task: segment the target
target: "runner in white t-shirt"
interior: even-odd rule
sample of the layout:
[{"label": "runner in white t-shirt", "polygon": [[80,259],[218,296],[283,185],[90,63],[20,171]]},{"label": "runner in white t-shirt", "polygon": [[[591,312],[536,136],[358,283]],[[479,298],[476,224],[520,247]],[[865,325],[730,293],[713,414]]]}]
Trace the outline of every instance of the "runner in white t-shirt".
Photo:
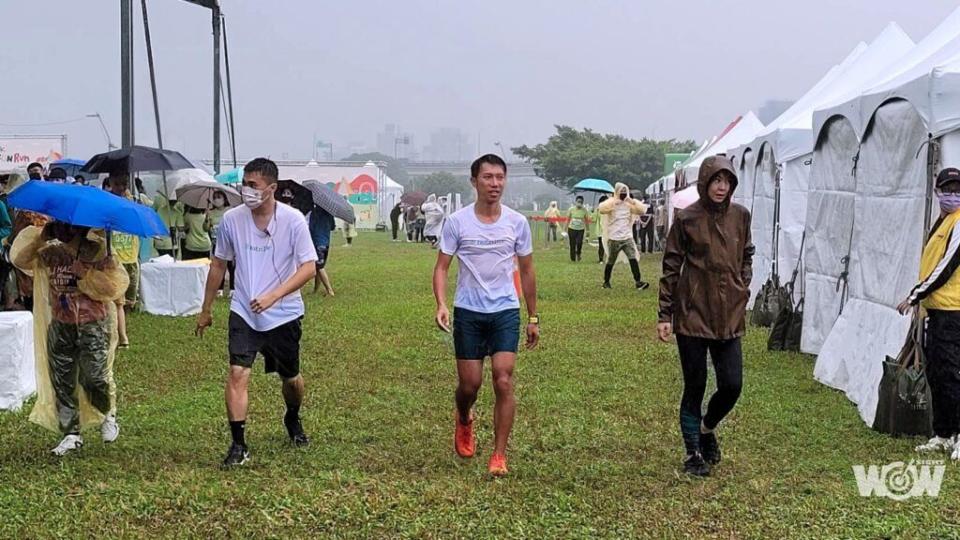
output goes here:
[{"label": "runner in white t-shirt", "polygon": [[499,156],[487,154],[474,161],[471,168],[471,182],[477,191],[477,201],[450,216],[443,227],[439,243],[440,252],[434,272],[433,285],[437,305],[436,322],[441,329],[450,332],[450,314],[446,305],[447,274],[454,255],[460,263],[454,304],[453,333],[459,382],[455,395],[456,405],[454,447],[459,456],[469,458],[476,452],[472,409],[482,382],[483,360],[489,355],[492,359],[492,377],[496,396],[494,412],[494,449],[487,469],[498,477],[507,473],[506,448],[515,413],[512,375],[518,351],[520,320],[520,305],[513,279],[515,258],[519,265],[523,293],[529,316],[526,328],[526,347],[533,349],[539,341],[539,319],[536,309],[536,286],[530,227],[523,215],[502,205],[500,201],[506,184],[506,164]]},{"label": "runner in white t-shirt", "polygon": [[202,310],[197,320],[196,333],[202,337],[204,330],[213,324],[211,308],[229,261],[235,262],[235,288],[228,326],[228,341],[230,369],[225,394],[232,441],[223,467],[242,465],[250,457],[244,435],[248,401],[247,391],[251,368],[258,353],[263,354],[266,373],[276,372],[282,378],[282,394],[287,407],[284,423],[293,445],[305,446],[310,442],[303,429],[299,413],[304,393],[304,383],[300,373],[299,344],[301,336],[301,322],[305,309],[299,290],[315,276],[317,257],[305,218],[299,211],[285,204],[278,204],[274,197],[278,179],[276,163],[264,158],[257,158],[244,167],[242,194],[244,205],[225,212],[218,229],[216,248],[207,280]]}]

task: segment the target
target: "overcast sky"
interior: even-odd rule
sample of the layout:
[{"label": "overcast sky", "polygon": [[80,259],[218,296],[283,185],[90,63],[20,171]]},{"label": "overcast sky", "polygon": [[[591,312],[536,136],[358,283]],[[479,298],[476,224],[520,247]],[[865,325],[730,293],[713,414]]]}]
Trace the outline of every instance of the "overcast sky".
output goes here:
[{"label": "overcast sky", "polygon": [[[860,41],[870,41],[892,20],[918,42],[957,6],[952,0],[683,0],[274,0],[222,0],[228,31],[239,154],[310,158],[314,134],[341,147],[354,140],[372,144],[385,123],[397,123],[424,144],[434,128],[461,127],[490,150],[495,139],[507,146],[542,143],[557,123],[638,137],[702,139],[718,131],[739,113],[760,107],[766,99],[796,99]],[[62,122],[100,111],[115,142],[120,140],[119,37],[119,2],[115,0],[0,0],[4,37],[1,53],[0,134],[23,133],[68,134],[70,155],[85,157],[106,147],[97,121],[88,119],[36,128],[22,124]],[[204,159],[212,155],[212,49],[208,10],[176,0],[149,0],[165,145]],[[156,144],[139,1],[135,1],[137,143]]]}]

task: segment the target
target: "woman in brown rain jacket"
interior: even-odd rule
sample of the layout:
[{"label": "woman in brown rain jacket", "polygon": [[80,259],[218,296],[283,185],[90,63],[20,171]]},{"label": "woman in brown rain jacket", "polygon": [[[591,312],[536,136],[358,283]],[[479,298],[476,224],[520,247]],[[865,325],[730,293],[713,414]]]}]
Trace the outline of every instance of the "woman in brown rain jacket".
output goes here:
[{"label": "woman in brown rain jacket", "polygon": [[[705,158],[700,167],[698,182],[699,200],[679,212],[668,234],[662,263],[663,275],[660,284],[658,334],[661,341],[667,342],[671,334],[676,334],[684,381],[684,389],[680,411],[680,421],[687,457],[684,464],[685,472],[699,476],[708,476],[711,465],[719,463],[721,455],[714,430],[722,419],[731,411],[739,396],[742,383],[742,359],[741,338],[745,332],[745,317],[752,271],[753,247],[750,234],[751,218],[748,210],[730,201],[739,181],[731,163],[724,155]],[[714,364],[718,389],[711,398],[705,416],[701,413],[707,378],[706,356],[709,351]]]}]

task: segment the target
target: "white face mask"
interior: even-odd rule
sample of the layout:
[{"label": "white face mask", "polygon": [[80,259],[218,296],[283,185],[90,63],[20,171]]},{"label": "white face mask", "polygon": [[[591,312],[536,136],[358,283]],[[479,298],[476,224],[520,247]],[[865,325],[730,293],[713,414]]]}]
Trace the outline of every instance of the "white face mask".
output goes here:
[{"label": "white face mask", "polygon": [[214,198],[212,201],[213,206],[216,208],[221,208],[225,205],[223,199],[218,198]]},{"label": "white face mask", "polygon": [[263,191],[247,186],[241,186],[241,193],[244,204],[251,209],[255,209],[259,207],[263,204]]}]

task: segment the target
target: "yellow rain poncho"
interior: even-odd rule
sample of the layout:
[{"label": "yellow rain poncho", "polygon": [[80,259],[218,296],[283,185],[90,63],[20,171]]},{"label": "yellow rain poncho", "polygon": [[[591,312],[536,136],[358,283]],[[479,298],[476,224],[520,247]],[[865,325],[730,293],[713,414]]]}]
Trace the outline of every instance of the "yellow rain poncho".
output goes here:
[{"label": "yellow rain poncho", "polygon": [[[47,341],[49,328],[54,317],[51,301],[50,271],[42,262],[43,251],[50,247],[43,237],[41,228],[32,226],[23,230],[11,247],[11,259],[16,267],[34,278],[34,331],[37,383],[37,399],[30,416],[31,421],[51,431],[60,432],[55,393],[51,377]],[[106,313],[109,343],[107,352],[106,369],[108,376],[111,414],[116,410],[116,388],[113,376],[113,363],[118,340],[115,301],[122,296],[128,285],[128,277],[115,260],[107,262],[104,236],[102,232],[90,232],[86,239],[94,244],[96,253],[92,258],[98,265],[88,269],[77,279],[77,290],[95,303],[102,303]],[[75,384],[80,429],[98,426],[102,423],[104,416],[91,402],[81,384]],[[83,309],[74,308],[74,316],[83,318]]]}]

